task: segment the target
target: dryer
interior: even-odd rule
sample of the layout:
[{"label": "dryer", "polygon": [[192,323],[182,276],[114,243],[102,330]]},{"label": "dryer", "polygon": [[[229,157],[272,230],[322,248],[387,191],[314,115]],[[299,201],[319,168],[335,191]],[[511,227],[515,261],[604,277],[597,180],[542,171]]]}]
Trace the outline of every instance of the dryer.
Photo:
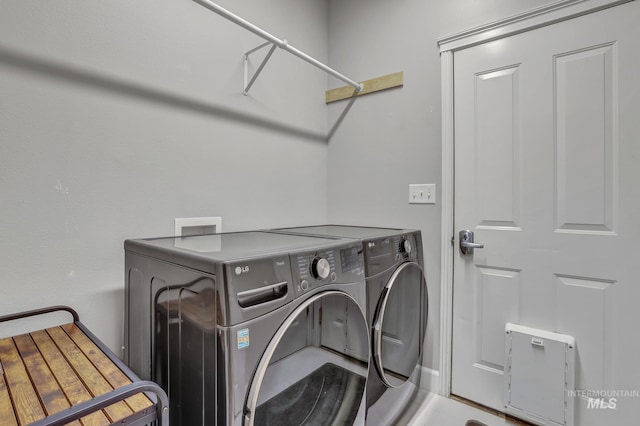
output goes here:
[{"label": "dryer", "polygon": [[367,385],[367,423],[374,425],[404,423],[419,403],[416,399],[419,391],[428,313],[428,293],[424,271],[421,232],[416,230],[336,225],[318,225],[305,227],[283,228],[273,231],[299,235],[333,237],[359,240],[364,255],[367,298],[367,320],[370,331],[372,360],[375,367],[370,369]]},{"label": "dryer", "polygon": [[364,424],[366,407],[366,380],[369,368],[370,346],[366,320],[366,299],[363,256],[359,242],[333,238],[289,235],[262,232],[245,232],[224,234],[132,240],[125,241],[126,297],[125,360],[140,377],[157,381],[169,394],[171,423],[175,425],[213,425]]}]

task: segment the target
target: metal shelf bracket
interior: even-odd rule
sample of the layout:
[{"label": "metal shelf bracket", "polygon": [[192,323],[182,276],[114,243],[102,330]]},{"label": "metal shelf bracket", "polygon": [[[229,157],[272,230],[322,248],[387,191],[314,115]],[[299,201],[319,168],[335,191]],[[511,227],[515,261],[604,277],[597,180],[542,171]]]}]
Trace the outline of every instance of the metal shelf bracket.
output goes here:
[{"label": "metal shelf bracket", "polygon": [[[244,85],[243,94],[247,96],[249,90],[254,83],[258,76],[261,72],[275,50],[277,45],[270,42],[265,42],[259,46],[246,52],[243,57],[244,73]],[[249,55],[259,50],[271,44],[271,48],[261,63],[256,70],[253,76],[249,77]]]}]

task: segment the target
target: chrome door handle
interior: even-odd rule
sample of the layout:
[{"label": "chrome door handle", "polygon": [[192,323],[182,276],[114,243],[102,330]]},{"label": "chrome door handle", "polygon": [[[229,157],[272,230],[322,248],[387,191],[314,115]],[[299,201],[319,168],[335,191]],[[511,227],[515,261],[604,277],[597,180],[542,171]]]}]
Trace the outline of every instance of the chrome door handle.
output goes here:
[{"label": "chrome door handle", "polygon": [[461,242],[461,246],[464,248],[470,249],[477,248],[484,248],[484,245],[480,243]]},{"label": "chrome door handle", "polygon": [[474,253],[474,249],[479,248],[483,248],[484,246],[483,244],[474,242],[474,233],[469,230],[461,230],[459,233],[459,242],[460,250],[463,255],[471,255]]}]

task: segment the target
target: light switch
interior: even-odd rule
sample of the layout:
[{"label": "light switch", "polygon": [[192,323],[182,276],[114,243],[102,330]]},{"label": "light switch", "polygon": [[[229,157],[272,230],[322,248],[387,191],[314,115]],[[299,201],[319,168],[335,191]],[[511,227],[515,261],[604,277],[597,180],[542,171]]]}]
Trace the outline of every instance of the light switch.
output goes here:
[{"label": "light switch", "polygon": [[436,184],[409,184],[409,204],[436,204]]}]

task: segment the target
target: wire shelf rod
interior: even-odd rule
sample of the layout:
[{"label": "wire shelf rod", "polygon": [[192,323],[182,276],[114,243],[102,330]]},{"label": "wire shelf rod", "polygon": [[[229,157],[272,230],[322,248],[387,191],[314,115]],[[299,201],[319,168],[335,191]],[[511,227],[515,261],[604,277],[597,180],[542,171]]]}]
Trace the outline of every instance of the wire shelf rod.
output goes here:
[{"label": "wire shelf rod", "polygon": [[266,31],[242,18],[225,9],[217,4],[209,0],[192,0],[197,3],[266,40],[296,56],[342,81],[355,88],[356,93],[361,92],[363,85],[349,78],[296,48],[289,44],[286,40],[282,40],[274,36]]}]

